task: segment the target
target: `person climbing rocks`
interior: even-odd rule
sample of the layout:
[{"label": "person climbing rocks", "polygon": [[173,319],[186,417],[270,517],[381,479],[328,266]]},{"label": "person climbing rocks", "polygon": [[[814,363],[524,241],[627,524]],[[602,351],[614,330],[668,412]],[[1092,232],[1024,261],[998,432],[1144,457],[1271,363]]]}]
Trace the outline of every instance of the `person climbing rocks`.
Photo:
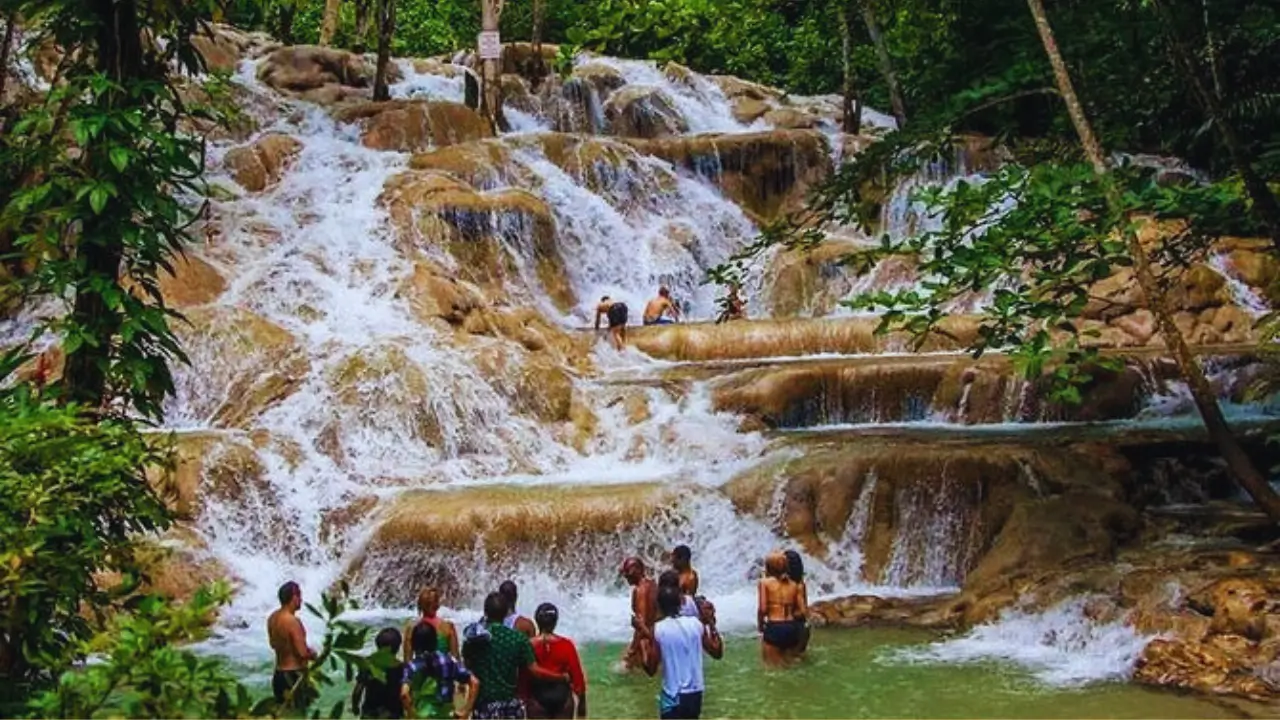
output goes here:
[{"label": "person climbing rocks", "polygon": [[686,545],[680,545],[672,550],[672,567],[679,575],[679,585],[683,593],[689,596],[697,596],[699,583],[698,573],[692,568],[691,561],[692,550]]},{"label": "person climbing rocks", "polygon": [[[804,578],[805,573],[802,556],[794,548],[784,551],[788,566],[788,574],[799,587],[800,604],[803,608],[808,608],[807,588]],[[800,620],[802,625],[801,640],[797,650],[799,654],[805,653],[812,634],[806,617]]]},{"label": "person climbing rocks", "polygon": [[626,559],[621,566],[620,573],[633,589],[631,599],[633,638],[623,657],[623,666],[628,669],[641,666],[643,661],[641,650],[641,639],[651,633],[652,628],[658,617],[656,598],[658,588],[654,581],[648,577],[644,562],[638,557],[633,556]]},{"label": "person climbing rocks", "polygon": [[662,619],[655,624],[651,632],[646,631],[642,640],[643,665],[647,674],[653,677],[661,666],[662,679],[659,697],[659,714],[662,719],[697,720],[701,715],[705,689],[702,652],[717,660],[723,657],[724,643],[716,627],[715,608],[709,601],[702,603],[699,617],[681,616],[681,594],[678,588],[664,587],[658,591],[657,603]]},{"label": "person climbing rocks", "polygon": [[552,603],[543,603],[535,610],[535,619],[540,633],[533,641],[534,654],[539,665],[554,672],[567,673],[570,681],[549,682],[535,679],[532,683],[528,714],[529,718],[587,718],[586,681],[577,649],[572,640],[555,633],[559,618],[559,609]]},{"label": "person climbing rocks", "polygon": [[427,624],[435,629],[440,651],[449,653],[455,658],[460,658],[457,632],[453,623],[438,616],[440,604],[440,594],[437,588],[429,587],[423,589],[418,596],[417,605],[420,617],[406,626],[404,633],[403,660],[408,663],[413,657],[411,642],[414,628],[420,624]]},{"label": "person climbing rocks", "polygon": [[681,616],[697,617],[699,614],[698,606],[694,597],[686,593],[681,589],[680,582],[680,574],[675,570],[666,570],[660,574],[658,581],[658,587],[660,592],[663,587],[671,587],[681,590]]},{"label": "person climbing rocks", "polygon": [[511,580],[506,580],[499,586],[498,591],[508,603],[508,611],[503,621],[505,626],[521,633],[532,640],[538,633],[538,629],[534,622],[527,617],[519,614],[517,610],[518,590],[516,583]]},{"label": "person climbing rocks", "polygon": [[623,351],[626,339],[626,328],[628,316],[628,309],[625,303],[612,301],[608,295],[602,297],[596,309],[594,328],[598,332],[602,315],[607,319],[609,333],[615,349],[619,352]]},{"label": "person climbing rocks", "polygon": [[[410,642],[412,658],[404,670],[404,686],[414,718],[428,718],[445,719],[470,716],[478,696],[480,682],[474,674],[447,652],[441,649],[443,645],[435,627],[427,623],[419,623],[414,627]],[[464,706],[461,710],[455,711],[455,695],[459,687],[466,687]]]},{"label": "person climbing rocks", "polygon": [[314,691],[304,682],[309,662],[316,657],[316,652],[307,645],[305,628],[297,615],[303,604],[300,586],[296,582],[290,581],[283,584],[278,591],[278,597],[281,607],[270,614],[267,620],[268,641],[276,656],[271,684],[274,699],[277,704],[296,710],[304,710],[314,698]]},{"label": "person climbing rocks", "polygon": [[794,581],[790,575],[787,557],[781,552],[770,553],[765,562],[765,577],[760,580],[758,586],[758,628],[762,635],[762,658],[767,665],[784,665],[801,657],[803,634],[807,612],[806,598],[801,593],[799,584]]},{"label": "person climbing rocks", "polygon": [[672,324],[679,321],[681,316],[680,309],[671,301],[670,290],[665,286],[659,286],[658,295],[647,303],[643,315],[643,322],[644,326]]},{"label": "person climbing rocks", "polygon": [[475,720],[500,720],[525,718],[527,705],[517,695],[518,672],[523,668],[528,671],[532,678],[549,681],[563,680],[573,682],[567,673],[556,673],[539,666],[529,638],[503,624],[508,612],[507,598],[495,591],[485,598],[483,620],[468,627],[464,634],[463,654],[466,665],[479,682],[477,697],[471,717]]},{"label": "person climbing rocks", "polygon": [[361,718],[396,719],[408,717],[410,697],[405,681],[405,664],[397,659],[396,654],[401,645],[402,639],[400,631],[394,628],[385,628],[375,636],[375,652],[366,659],[370,669],[360,670],[351,697],[351,711]]},{"label": "person climbing rocks", "polygon": [[717,318],[716,324],[721,324],[729,321],[742,319],[746,319],[746,305],[745,301],[740,294],[740,285],[735,282],[728,285],[728,294],[724,300],[723,309]]}]

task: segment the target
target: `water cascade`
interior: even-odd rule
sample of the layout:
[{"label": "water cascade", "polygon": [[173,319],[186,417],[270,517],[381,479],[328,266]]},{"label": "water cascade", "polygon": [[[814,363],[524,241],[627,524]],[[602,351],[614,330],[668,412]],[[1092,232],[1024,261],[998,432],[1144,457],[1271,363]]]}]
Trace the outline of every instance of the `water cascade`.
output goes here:
[{"label": "water cascade", "polygon": [[[761,224],[797,207],[840,158],[875,140],[893,121],[867,109],[867,135],[853,139],[838,132],[839,98],[800,98],[730,77],[698,75],[682,67],[583,55],[568,80],[549,79],[539,87],[511,72],[510,132],[496,134],[461,102],[466,58],[397,61],[391,103],[368,102],[364,58],[322,48],[265,48],[242,59],[233,78],[253,131],[215,136],[208,166],[219,191],[201,243],[163,288],[192,322],[179,331],[193,364],[178,370],[166,424],[178,437],[180,508],[190,520],[184,562],[214,564],[239,587],[210,645],[233,656],[261,658],[260,624],[281,581],[294,578],[311,594],[346,579],[373,617],[406,616],[420,586],[441,587],[452,613],[469,618],[486,592],[508,577],[520,580],[525,603],[546,599],[563,605],[563,631],[586,640],[625,638],[628,598],[616,567],[630,553],[660,564],[670,547],[686,542],[727,632],[750,632],[762,555],[781,545],[803,549],[815,597],[866,593],[905,598],[955,593],[998,572],[991,561],[1041,518],[1068,516],[1084,497],[1112,502],[1124,473],[1146,472],[1155,461],[1132,449],[1199,443],[1174,373],[1138,322],[1144,309],[1095,317],[1125,369],[1099,376],[1078,408],[1056,405],[997,356],[977,362],[957,354],[976,329],[962,311],[946,322],[950,333],[912,354],[900,337],[875,335],[876,318],[850,317],[835,305],[850,292],[918,283],[911,267],[883,267],[859,279],[828,263],[839,253],[766,258],[747,287],[751,322],[711,325],[720,289],[702,283],[706,272],[752,240]],[[1125,675],[1145,640],[1123,627],[1093,626],[1070,604],[1041,615],[1020,615],[918,656],[953,661],[985,656],[1037,633],[1055,635],[1020,659],[1053,684]],[[1258,301],[1246,243],[1211,261],[1178,315],[1216,360],[1213,380],[1239,416],[1258,417],[1242,400],[1255,363],[1228,345],[1247,338]],[[601,295],[628,303],[632,325],[660,283],[669,286],[693,323],[630,330],[630,346],[619,354],[589,330]],[[989,171],[998,152],[976,140],[952,162],[926,169],[886,198],[884,230],[903,234],[929,222],[909,200],[913,188]],[[0,327],[8,339],[30,326],[31,312]],[[835,228],[834,247],[868,240]],[[1082,670],[1099,646],[1106,662]]]}]

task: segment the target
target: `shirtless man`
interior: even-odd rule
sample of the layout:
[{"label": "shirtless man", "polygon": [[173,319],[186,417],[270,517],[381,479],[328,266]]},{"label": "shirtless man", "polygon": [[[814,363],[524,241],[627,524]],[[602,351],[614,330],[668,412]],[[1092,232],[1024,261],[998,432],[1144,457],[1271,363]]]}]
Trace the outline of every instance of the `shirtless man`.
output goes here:
[{"label": "shirtless man", "polygon": [[624,655],[623,664],[628,669],[642,666],[643,662],[642,652],[644,639],[651,636],[654,624],[658,621],[658,610],[656,602],[657,586],[653,579],[647,577],[645,565],[641,559],[633,556],[626,559],[622,565],[620,573],[633,588],[631,602],[632,609],[631,624],[633,628],[633,638]]},{"label": "shirtless man", "polygon": [[532,640],[538,635],[538,629],[531,619],[518,613],[517,609],[518,591],[516,584],[510,580],[506,580],[499,586],[498,592],[508,602],[508,613],[503,621],[505,626],[523,634]]},{"label": "shirtless man", "polygon": [[596,309],[594,326],[597,332],[600,328],[600,323],[602,316],[607,318],[610,335],[615,348],[619,352],[623,351],[626,338],[626,327],[628,316],[628,309],[625,303],[612,301],[608,295],[602,297]]},{"label": "shirtless man", "polygon": [[762,656],[765,663],[771,665],[782,665],[800,658],[803,652],[803,634],[808,609],[805,595],[790,575],[787,557],[782,552],[774,552],[765,559],[766,576],[758,582],[758,628],[762,635]]},{"label": "shirtless man", "polygon": [[682,545],[675,548],[672,552],[672,567],[679,575],[679,586],[683,594],[695,597],[698,593],[699,581],[698,572],[691,567],[691,549],[686,545]]},{"label": "shirtless man", "polygon": [[289,699],[289,706],[295,709],[304,709],[311,701],[310,690],[301,683],[309,662],[316,657],[316,652],[307,646],[305,628],[296,613],[302,608],[302,599],[299,585],[291,580],[280,587],[278,594],[281,607],[269,615],[267,625],[269,642],[275,654],[275,667],[272,679],[272,689],[275,702],[282,705]]},{"label": "shirtless man", "polygon": [[658,296],[647,303],[643,315],[643,322],[645,326],[654,325],[671,324],[680,320],[680,311],[670,298],[670,290],[665,286],[661,286],[658,291]]}]

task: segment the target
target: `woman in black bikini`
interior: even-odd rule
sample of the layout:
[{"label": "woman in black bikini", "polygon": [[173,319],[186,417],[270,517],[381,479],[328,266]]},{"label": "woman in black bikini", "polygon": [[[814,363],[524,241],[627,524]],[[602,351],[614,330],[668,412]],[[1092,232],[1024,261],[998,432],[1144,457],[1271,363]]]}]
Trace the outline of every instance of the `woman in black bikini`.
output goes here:
[{"label": "woman in black bikini", "polygon": [[800,584],[791,578],[788,560],[784,553],[776,552],[766,558],[766,577],[760,580],[758,588],[758,628],[762,634],[762,658],[768,665],[783,665],[798,660],[802,655],[807,644],[805,636],[806,632],[807,600]]}]

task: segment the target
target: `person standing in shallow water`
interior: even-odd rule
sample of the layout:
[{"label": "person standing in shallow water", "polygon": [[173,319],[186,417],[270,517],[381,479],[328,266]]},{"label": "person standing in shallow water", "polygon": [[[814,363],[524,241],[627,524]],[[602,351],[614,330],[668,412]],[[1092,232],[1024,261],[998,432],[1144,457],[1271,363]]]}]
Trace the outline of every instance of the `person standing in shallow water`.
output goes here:
[{"label": "person standing in shallow water", "polygon": [[681,616],[698,617],[699,613],[697,602],[694,597],[684,592],[680,585],[680,577],[678,572],[674,570],[666,570],[659,575],[658,582],[658,588],[660,593],[662,588],[668,587],[675,588],[681,591]]},{"label": "person standing in shallow water", "polygon": [[698,573],[691,567],[691,549],[686,545],[680,545],[672,550],[672,567],[678,573],[680,589],[685,595],[694,596],[698,595],[699,581]]},{"label": "person standing in shallow water", "polygon": [[421,624],[430,625],[436,632],[440,651],[446,652],[456,659],[460,657],[457,630],[451,622],[439,617],[440,597],[439,590],[433,587],[423,588],[418,597],[417,605],[420,617],[406,627],[404,633],[403,658],[406,663],[413,659],[411,643],[414,628]]},{"label": "person standing in shallow water", "polygon": [[275,662],[271,685],[275,702],[299,710],[305,709],[312,699],[313,693],[303,682],[309,661],[316,657],[316,652],[307,646],[305,627],[296,615],[302,606],[301,590],[297,583],[290,581],[280,587],[278,594],[281,607],[268,616],[267,625],[269,643],[275,654]]},{"label": "person standing in shallow water", "polygon": [[498,591],[508,602],[508,612],[503,622],[507,627],[517,631],[532,639],[538,634],[538,628],[532,620],[518,613],[517,607],[518,597],[518,587],[512,580],[506,580],[499,586]]},{"label": "person standing in shallow water", "polygon": [[626,328],[628,316],[628,309],[625,303],[612,301],[608,295],[602,297],[596,309],[594,328],[598,331],[600,327],[601,317],[607,318],[609,331],[612,343],[618,352],[623,352],[626,339]]},{"label": "person standing in shallow water", "polygon": [[648,577],[644,563],[639,557],[632,556],[626,559],[622,565],[620,573],[629,585],[633,587],[631,609],[631,623],[633,630],[633,638],[623,657],[623,668],[630,669],[641,666],[643,662],[641,642],[642,638],[651,634],[652,629],[658,618],[656,599],[658,588],[654,581]]},{"label": "person standing in shallow water", "polygon": [[484,605],[484,620],[467,628],[462,650],[467,667],[480,683],[472,718],[476,720],[496,720],[521,719],[526,717],[526,705],[516,694],[518,673],[523,668],[534,678],[553,682],[558,680],[571,681],[568,673],[556,673],[538,666],[530,639],[505,625],[504,620],[507,614],[507,600],[499,593],[495,592],[486,597]]},{"label": "person standing in shallow water", "polygon": [[394,628],[386,628],[379,632],[375,639],[375,653],[367,659],[368,663],[382,674],[364,670],[359,673],[351,698],[351,711],[361,718],[391,719],[396,720],[406,717],[409,709],[409,697],[405,680],[405,665],[397,660],[396,653],[401,643],[401,633]]},{"label": "person standing in shallow water", "polygon": [[[797,583],[801,607],[808,608],[807,588],[804,578],[804,568],[802,556],[792,548],[784,552],[788,567],[788,574],[796,584]],[[800,620],[802,625],[801,640],[796,652],[803,654],[807,649],[811,635],[807,617]]]},{"label": "person standing in shallow water", "polygon": [[762,636],[762,658],[767,665],[783,665],[799,659],[804,649],[804,635],[807,612],[806,598],[801,592],[800,585],[793,580],[790,574],[787,557],[781,551],[769,555],[765,562],[766,576],[758,582],[758,628]]},{"label": "person standing in shallow water", "polygon": [[[469,716],[476,701],[479,685],[479,680],[451,655],[438,649],[441,644],[434,628],[428,624],[422,623],[415,626],[410,642],[412,658],[404,670],[404,684],[414,718],[444,719]],[[455,714],[454,699],[458,686],[467,686],[466,706]]]},{"label": "person standing in shallow water", "polygon": [[569,639],[555,633],[560,614],[554,604],[544,603],[535,610],[535,618],[540,634],[533,641],[534,652],[539,665],[551,671],[567,673],[571,680],[552,682],[533,680],[531,690],[531,700],[528,707],[528,718],[587,718],[586,689],[586,680],[575,644]]},{"label": "person standing in shallow water", "polygon": [[708,601],[701,604],[699,618],[680,615],[681,595],[677,588],[664,587],[659,590],[657,602],[662,618],[655,625],[651,633],[646,632],[642,646],[645,672],[652,677],[661,666],[662,680],[659,701],[659,713],[662,720],[697,720],[701,716],[705,687],[702,652],[717,660],[723,657],[724,643],[717,630],[714,607]]}]

